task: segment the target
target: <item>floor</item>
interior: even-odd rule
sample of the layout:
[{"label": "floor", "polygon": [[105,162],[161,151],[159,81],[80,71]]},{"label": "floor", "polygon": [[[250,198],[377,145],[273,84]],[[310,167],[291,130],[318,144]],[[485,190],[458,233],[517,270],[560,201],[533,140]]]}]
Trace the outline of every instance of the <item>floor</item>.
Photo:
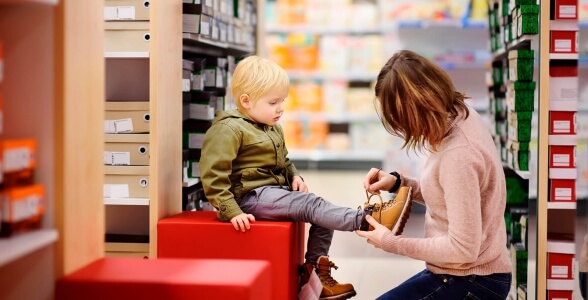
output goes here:
[{"label": "floor", "polygon": [[[357,292],[357,296],[351,299],[365,300],[374,299],[385,292],[401,283],[425,267],[424,262],[385,252],[370,245],[364,239],[359,237],[354,232],[336,232],[331,246],[330,259],[340,268],[332,272],[333,277],[340,282],[353,284]],[[310,191],[319,195],[331,202],[344,206],[357,207],[365,201],[365,192],[363,188],[363,178],[366,172],[348,171],[315,171],[301,170],[304,179],[308,186]],[[423,237],[423,213],[412,213],[402,235],[416,237]],[[529,279],[534,280],[532,274],[534,263],[530,261]],[[530,243],[534,243],[533,232],[529,232]],[[573,299],[582,299],[577,291]],[[586,224],[582,223],[582,229],[585,230]]]}]

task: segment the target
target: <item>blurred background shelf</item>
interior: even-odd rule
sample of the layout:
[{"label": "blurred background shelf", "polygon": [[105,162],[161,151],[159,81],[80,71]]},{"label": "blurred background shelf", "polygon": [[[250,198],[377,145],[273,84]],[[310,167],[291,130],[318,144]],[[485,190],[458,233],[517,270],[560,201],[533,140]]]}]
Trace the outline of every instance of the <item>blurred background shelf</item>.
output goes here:
[{"label": "blurred background shelf", "polygon": [[58,233],[56,229],[41,229],[34,231],[18,234],[9,238],[0,238],[0,267],[1,267],[44,247],[51,245],[58,239]]}]

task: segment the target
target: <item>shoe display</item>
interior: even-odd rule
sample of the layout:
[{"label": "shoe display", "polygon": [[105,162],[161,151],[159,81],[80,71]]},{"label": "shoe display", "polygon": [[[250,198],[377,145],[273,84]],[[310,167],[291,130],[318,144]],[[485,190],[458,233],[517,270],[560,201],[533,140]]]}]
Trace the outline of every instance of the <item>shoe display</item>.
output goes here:
[{"label": "shoe display", "polygon": [[356,295],[353,285],[348,283],[342,284],[337,282],[331,275],[331,268],[339,269],[333,262],[329,260],[328,256],[320,256],[316,264],[306,263],[302,264],[301,286],[308,282],[313,269],[314,269],[322,284],[323,288],[321,292],[319,300],[341,300],[348,299]]},{"label": "shoe display", "polygon": [[393,231],[394,235],[401,235],[405,225],[410,215],[412,202],[411,199],[411,188],[406,186],[399,187],[399,189],[394,199],[384,202],[381,200],[381,196],[379,194],[380,199],[380,203],[369,203],[370,197],[375,195],[368,196],[368,200],[364,205],[364,217],[361,225],[360,230],[365,231],[370,231],[374,229],[365,219],[365,215],[370,215],[376,219],[381,224]]}]

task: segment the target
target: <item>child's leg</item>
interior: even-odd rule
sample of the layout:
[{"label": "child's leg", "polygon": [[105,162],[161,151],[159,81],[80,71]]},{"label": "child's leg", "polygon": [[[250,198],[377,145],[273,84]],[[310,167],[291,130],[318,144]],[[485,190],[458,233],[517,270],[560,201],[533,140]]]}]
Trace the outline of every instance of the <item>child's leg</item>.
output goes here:
[{"label": "child's leg", "polygon": [[316,263],[317,259],[322,255],[327,255],[329,250],[333,234],[333,230],[346,231],[351,231],[359,229],[363,216],[363,210],[349,208],[335,205],[314,194],[286,190],[276,186],[269,186],[256,189],[245,196],[241,201],[239,205],[244,212],[254,215],[258,220],[287,220],[308,222],[312,224],[309,234],[305,258],[307,262]]},{"label": "child's leg", "polygon": [[252,214],[257,218],[261,220],[284,220],[303,221],[329,229],[341,231],[353,231],[359,229],[362,220],[363,214],[362,210],[335,205],[314,194],[295,191],[291,191],[283,189],[277,186],[267,186],[255,189],[246,195],[239,204],[242,210],[247,213]]}]

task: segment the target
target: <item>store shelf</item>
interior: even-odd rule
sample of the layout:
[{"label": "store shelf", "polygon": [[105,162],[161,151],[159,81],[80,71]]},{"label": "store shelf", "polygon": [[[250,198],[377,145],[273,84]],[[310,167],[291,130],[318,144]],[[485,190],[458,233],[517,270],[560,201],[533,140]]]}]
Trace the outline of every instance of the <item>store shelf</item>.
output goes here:
[{"label": "store shelf", "polygon": [[549,56],[550,59],[560,59],[565,60],[563,59],[570,60],[578,60],[579,58],[579,54],[577,53],[573,54],[561,53],[550,53]]},{"label": "store shelf", "polygon": [[296,120],[321,120],[325,121],[329,123],[338,123],[345,124],[343,123],[366,122],[379,122],[380,120],[376,114],[364,114],[342,113],[336,113],[314,112],[287,112],[282,118],[283,121]]},{"label": "store shelf", "polygon": [[357,81],[375,81],[377,78],[378,72],[342,72],[334,73],[327,71],[314,70],[310,71],[300,71],[288,70],[287,72],[290,79],[293,80],[302,80],[306,79],[325,80],[334,80]]},{"label": "store shelf", "polygon": [[428,20],[424,21],[420,20],[407,20],[403,21],[399,21],[397,26],[400,28],[417,28],[421,29],[436,28],[447,28],[470,29],[487,29],[487,21],[481,21],[459,20]]},{"label": "store shelf", "polygon": [[575,210],[577,206],[577,203],[575,202],[548,202],[548,209],[566,209]]},{"label": "store shelf", "polygon": [[148,58],[150,57],[149,52],[105,52],[104,55],[105,58]]},{"label": "store shelf", "polygon": [[104,204],[107,205],[130,205],[147,206],[151,203],[150,202],[149,198],[104,198]]},{"label": "store shelf", "polygon": [[492,53],[493,59],[494,60],[500,59],[507,55],[509,51],[514,50],[525,47],[533,40],[538,36],[536,35],[524,35],[509,43],[507,44],[505,48],[500,49]]},{"label": "store shelf", "polygon": [[0,266],[3,266],[9,263],[27,255],[37,250],[50,245],[56,241],[58,237],[58,232],[54,229],[42,229],[16,235],[9,238],[0,238]]},{"label": "store shelf", "polygon": [[381,160],[385,154],[385,150],[358,150],[340,151],[318,150],[290,150],[288,156],[290,160],[320,161],[368,161]]},{"label": "store shelf", "polygon": [[23,5],[28,4],[45,5],[49,5],[51,6],[56,5],[60,2],[57,0],[0,0],[0,5]]},{"label": "store shelf", "polygon": [[333,28],[314,26],[293,26],[289,27],[280,27],[266,28],[265,31],[268,34],[283,34],[302,33],[306,34],[327,35],[351,35],[376,34],[380,34],[385,33],[383,29],[379,27],[369,28],[343,28],[339,27]]},{"label": "store shelf", "polygon": [[227,55],[242,56],[253,53],[255,50],[254,48],[240,45],[229,44],[229,43],[212,40],[201,36],[199,34],[187,33],[182,33],[183,43],[183,51],[192,53],[219,56]]}]

